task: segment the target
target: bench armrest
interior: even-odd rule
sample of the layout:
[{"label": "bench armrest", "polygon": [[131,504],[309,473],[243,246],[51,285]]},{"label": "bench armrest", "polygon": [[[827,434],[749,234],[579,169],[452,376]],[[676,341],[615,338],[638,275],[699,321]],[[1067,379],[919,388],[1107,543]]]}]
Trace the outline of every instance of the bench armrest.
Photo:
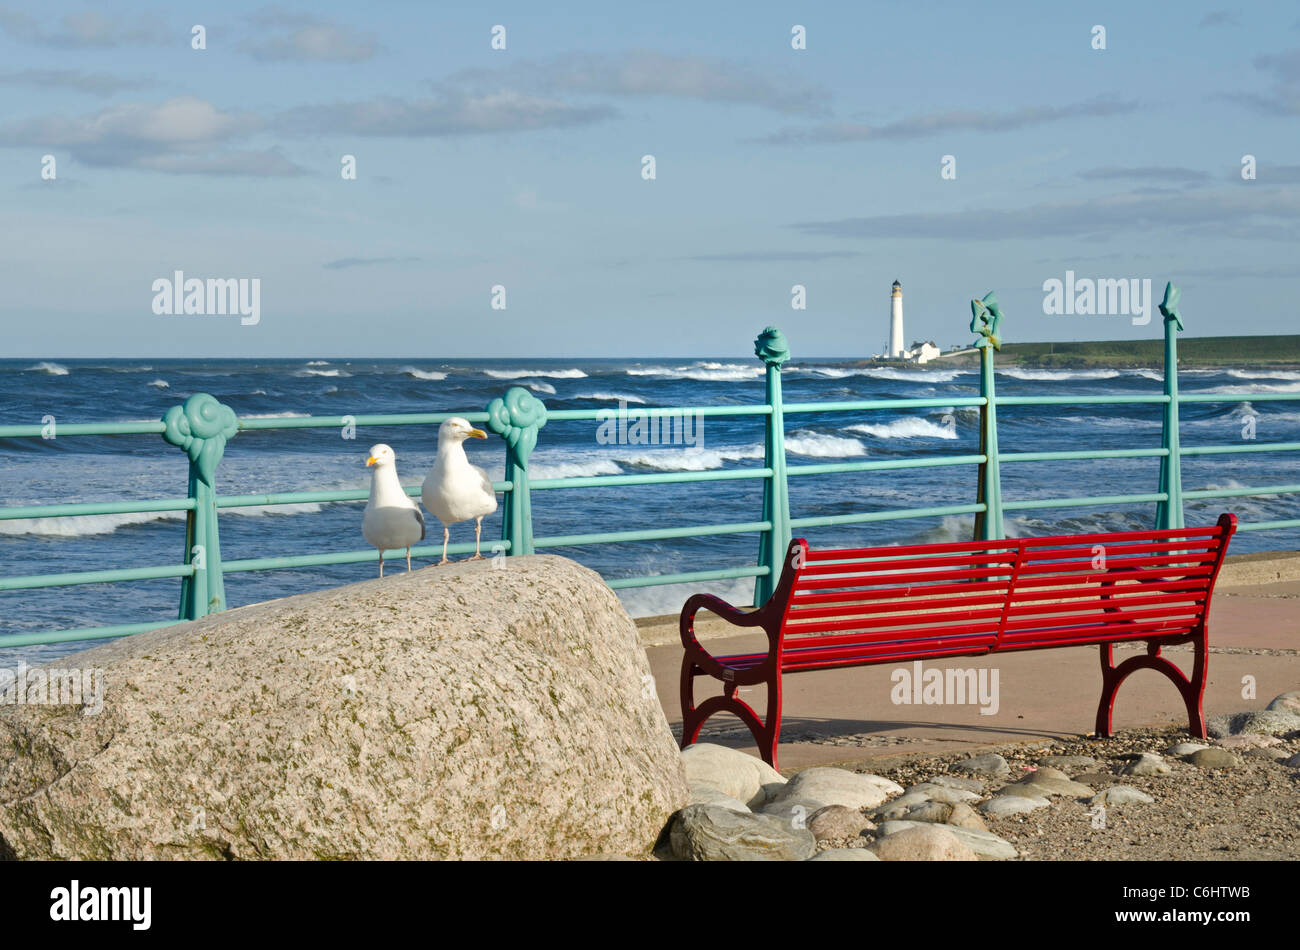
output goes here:
[{"label": "bench armrest", "polygon": [[696,613],[702,609],[708,610],[734,626],[750,627],[763,625],[764,612],[761,608],[750,611],[742,611],[718,597],[708,594],[694,594],[686,601],[681,612],[679,624],[682,642],[685,647],[700,647],[694,632],[694,622]]}]

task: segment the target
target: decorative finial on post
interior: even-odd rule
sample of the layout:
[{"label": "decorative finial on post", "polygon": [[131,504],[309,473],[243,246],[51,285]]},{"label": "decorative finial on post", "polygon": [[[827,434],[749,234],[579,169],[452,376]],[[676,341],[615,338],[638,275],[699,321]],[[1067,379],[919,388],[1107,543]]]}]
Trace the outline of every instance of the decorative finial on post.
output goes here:
[{"label": "decorative finial on post", "polygon": [[768,365],[779,367],[790,358],[788,343],[782,331],[778,327],[770,326],[762,331],[755,341],[755,354]]},{"label": "decorative finial on post", "polygon": [[235,411],[207,393],[195,393],[186,399],[184,404],[171,407],[161,419],[167,427],[163,435],[165,441],[184,450],[204,483],[211,487],[217,465],[222,458],[227,440],[235,435],[239,428]]},{"label": "decorative finial on post", "polygon": [[1159,306],[1159,310],[1166,321],[1173,321],[1178,331],[1182,331],[1184,328],[1178,308],[1181,292],[1172,282],[1167,282],[1163,299]]},{"label": "decorative finial on post", "polygon": [[505,396],[493,399],[486,408],[488,415],[487,428],[504,438],[507,444],[506,476],[512,484],[503,513],[502,539],[510,542],[509,555],[533,554],[533,540],[528,469],[529,458],[537,443],[538,430],[548,422],[546,405],[522,387],[510,387]]},{"label": "decorative finial on post", "polygon": [[790,357],[788,342],[780,328],[769,326],[760,333],[755,341],[755,353],[766,365],[766,399],[771,413],[766,417],[764,465],[773,472],[764,482],[763,520],[770,523],[770,529],[761,533],[758,565],[767,567],[767,573],[756,578],[754,601],[755,606],[763,604],[772,596],[784,566],[785,553],[791,539],[789,504],[785,454],[783,404],[781,380],[781,367]]},{"label": "decorative finial on post", "polygon": [[976,346],[991,346],[996,350],[1000,350],[1000,341],[997,335],[1002,316],[994,292],[989,292],[982,300],[974,299],[971,302],[972,319],[970,327],[971,331],[980,335],[982,339],[976,342]]},{"label": "decorative finial on post", "polygon": [[999,328],[1002,316],[995,294],[992,290],[981,300],[971,300],[972,321],[970,327],[971,331],[980,335],[975,344],[980,353],[980,392],[985,401],[981,408],[981,431],[980,454],[986,458],[980,465],[977,502],[986,507],[975,515],[975,540],[1001,539],[1004,535],[998,442],[997,436],[994,350],[1000,350]]}]

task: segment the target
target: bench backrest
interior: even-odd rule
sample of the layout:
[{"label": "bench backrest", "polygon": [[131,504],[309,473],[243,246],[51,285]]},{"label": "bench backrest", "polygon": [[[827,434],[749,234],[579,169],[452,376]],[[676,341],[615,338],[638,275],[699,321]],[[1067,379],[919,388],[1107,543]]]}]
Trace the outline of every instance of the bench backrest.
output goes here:
[{"label": "bench backrest", "polygon": [[1147,638],[1191,636],[1204,626],[1216,577],[1237,520],[1227,513],[1210,527],[854,549],[811,549],[803,539],[793,541],[771,607],[783,610],[782,621],[786,642],[839,649],[856,658],[922,657]]}]

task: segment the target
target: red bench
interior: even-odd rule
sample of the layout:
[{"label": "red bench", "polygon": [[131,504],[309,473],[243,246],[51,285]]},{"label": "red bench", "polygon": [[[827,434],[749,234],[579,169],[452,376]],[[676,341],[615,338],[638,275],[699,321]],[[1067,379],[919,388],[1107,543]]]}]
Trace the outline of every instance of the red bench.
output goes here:
[{"label": "red bench", "polygon": [[[840,550],[813,551],[802,538],[791,542],[779,584],[769,601],[754,611],[742,611],[713,596],[699,593],[686,600],[679,621],[685,654],[681,671],[682,747],[695,743],[703,723],[716,712],[731,711],[749,727],[765,760],[776,768],[782,709],[782,674],[813,670],[1080,645],[1101,646],[1102,688],[1095,733],[1109,736],[1115,692],[1129,674],[1144,667],[1161,671],[1171,678],[1185,701],[1192,735],[1206,736],[1202,704],[1207,662],[1207,620],[1214,584],[1236,524],[1235,516],[1224,513],[1212,527]],[[761,628],[768,636],[767,651],[714,657],[695,639],[694,617],[704,608],[737,626]],[[1191,677],[1161,655],[1161,647],[1186,642],[1195,647]],[[766,722],[735,694],[738,686],[767,685]],[[724,691],[695,705],[695,678],[702,675],[720,680]],[[1114,665],[1114,643],[1145,640],[1148,652]]]}]

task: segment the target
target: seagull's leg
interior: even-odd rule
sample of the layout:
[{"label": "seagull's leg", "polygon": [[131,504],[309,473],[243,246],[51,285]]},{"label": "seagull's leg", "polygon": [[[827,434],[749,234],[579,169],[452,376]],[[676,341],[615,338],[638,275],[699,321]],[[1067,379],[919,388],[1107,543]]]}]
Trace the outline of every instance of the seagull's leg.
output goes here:
[{"label": "seagull's leg", "polygon": [[476,548],[475,555],[468,560],[474,560],[483,559],[480,551],[481,537],[481,525],[482,517],[476,519]]},{"label": "seagull's leg", "polygon": [[406,557],[408,570],[408,574],[411,570],[411,561],[410,546],[406,550]]},{"label": "seagull's leg", "polygon": [[447,550],[449,539],[449,527],[444,524],[444,541],[442,561],[438,562],[442,565],[449,563],[449,559],[447,556]]},{"label": "seagull's leg", "polygon": [[383,576],[383,567],[384,563],[383,558],[383,553],[382,548],[379,552],[379,577],[382,578]]}]

